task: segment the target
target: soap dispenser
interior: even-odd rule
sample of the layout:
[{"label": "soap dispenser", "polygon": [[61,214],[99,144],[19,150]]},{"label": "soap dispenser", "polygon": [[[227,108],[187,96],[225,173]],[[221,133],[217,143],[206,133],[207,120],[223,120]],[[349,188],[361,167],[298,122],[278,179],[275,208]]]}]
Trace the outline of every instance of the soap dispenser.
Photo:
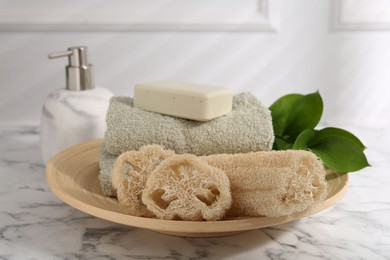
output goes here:
[{"label": "soap dispenser", "polygon": [[49,94],[44,101],[41,117],[41,131],[40,135],[41,151],[43,162],[46,164],[50,158],[59,152],[73,145],[89,140],[103,138],[106,128],[105,118],[109,103],[109,101],[113,94],[109,90],[99,87],[95,87],[93,75],[93,65],[88,63],[87,47],[83,46],[71,47],[66,51],[49,54],[49,58],[69,57],[69,64],[66,68],[66,88],[56,90]]}]

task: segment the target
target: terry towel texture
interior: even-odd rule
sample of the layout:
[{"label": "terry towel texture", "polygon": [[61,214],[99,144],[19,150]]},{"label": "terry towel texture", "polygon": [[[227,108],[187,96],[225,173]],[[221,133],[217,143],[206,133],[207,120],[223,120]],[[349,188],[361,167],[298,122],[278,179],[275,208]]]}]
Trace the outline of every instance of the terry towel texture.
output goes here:
[{"label": "terry towel texture", "polygon": [[111,175],[114,164],[118,156],[110,154],[106,149],[104,141],[101,146],[100,153],[100,160],[99,164],[100,168],[100,174],[98,175],[101,188],[101,190],[105,196],[115,197],[117,195],[116,190],[113,186],[111,180]]},{"label": "terry towel texture", "polygon": [[116,196],[116,192],[111,183],[111,172],[116,158],[125,151],[138,151],[142,146],[150,144],[158,144],[179,154],[186,153],[199,155],[244,153],[254,151],[267,151],[272,149],[274,138],[271,113],[256,97],[249,93],[241,93],[233,97],[232,113],[207,122],[201,122],[173,117],[146,111],[133,107],[133,99],[129,97],[115,97],[111,98],[106,120],[107,126],[104,142],[101,148],[100,163],[100,173],[99,178],[103,194],[107,196]]},{"label": "terry towel texture", "polygon": [[226,153],[230,154],[239,153],[244,153],[254,151],[266,151],[272,149],[274,138],[271,113],[256,97],[249,93],[241,93],[233,97],[233,105],[231,113],[207,122],[203,122],[173,117],[146,111],[133,107],[133,100],[129,97],[112,97],[106,118],[107,124],[107,130],[105,134],[105,143],[107,151],[113,155],[119,155],[124,152],[134,150],[138,150],[143,146],[149,144],[157,144],[174,151],[179,154],[187,153],[198,155],[205,155]]}]

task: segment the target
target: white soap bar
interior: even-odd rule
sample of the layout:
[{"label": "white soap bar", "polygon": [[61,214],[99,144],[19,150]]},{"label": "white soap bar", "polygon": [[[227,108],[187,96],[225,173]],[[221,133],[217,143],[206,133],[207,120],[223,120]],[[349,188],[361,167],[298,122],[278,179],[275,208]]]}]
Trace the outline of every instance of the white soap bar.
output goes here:
[{"label": "white soap bar", "polygon": [[140,108],[145,110],[159,113],[177,117],[201,121],[207,121],[222,116],[231,112],[232,108],[232,100],[233,94],[231,89],[213,86],[189,83],[173,81],[158,81],[154,82],[136,84],[134,92],[134,107]]}]

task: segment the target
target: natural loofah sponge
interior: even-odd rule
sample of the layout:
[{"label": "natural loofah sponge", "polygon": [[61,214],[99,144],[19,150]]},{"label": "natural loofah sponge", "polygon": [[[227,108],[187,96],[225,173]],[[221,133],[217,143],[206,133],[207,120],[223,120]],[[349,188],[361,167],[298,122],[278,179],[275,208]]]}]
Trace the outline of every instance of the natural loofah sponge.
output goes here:
[{"label": "natural loofah sponge", "polygon": [[113,187],[116,189],[118,201],[128,209],[130,215],[150,217],[154,215],[147,210],[145,205],[142,202],[141,198],[148,176],[160,162],[173,155],[174,155],[174,152],[169,150],[164,150],[161,146],[155,145],[143,146],[139,151],[131,151],[123,153],[116,159],[112,172],[111,179]]},{"label": "natural loofah sponge", "polygon": [[[230,205],[221,195],[227,196],[225,186],[218,186],[226,177],[230,187],[232,206],[226,213],[226,217],[230,218],[250,216],[254,217],[259,216],[275,217],[288,215],[308,209],[316,205],[325,199],[327,194],[327,183],[325,179],[325,170],[321,161],[312,152],[295,150],[279,151],[255,152],[240,154],[221,154],[199,157],[191,155],[175,155],[173,151],[168,151],[157,145],[142,147],[139,151],[125,152],[116,160],[112,176],[112,182],[117,191],[118,200],[128,208],[130,214],[140,216],[156,216],[167,219],[173,219],[177,218],[199,220],[215,220],[224,216],[224,212]],[[207,214],[215,199],[220,201],[219,209]],[[197,193],[199,187],[206,193]],[[215,185],[207,186],[208,181],[215,183]],[[222,178],[214,180],[215,176]]]},{"label": "natural loofah sponge", "polygon": [[211,221],[221,219],[230,207],[232,202],[229,180],[225,173],[221,170],[210,166],[205,161],[201,160],[195,156],[186,154],[187,155],[175,155],[163,161],[149,176],[142,196],[142,200],[149,210],[155,214],[158,218],[163,219],[198,220],[206,220]]},{"label": "natural loofah sponge", "polygon": [[322,163],[314,154],[308,151],[287,150],[285,151],[272,151],[230,155],[226,154],[206,156],[200,158],[212,166],[223,170],[229,178],[231,186],[232,197],[233,203],[231,209],[227,212],[227,217],[258,216],[278,217],[302,211],[306,209],[314,206],[325,199],[327,194],[327,184],[325,177],[326,172]]}]

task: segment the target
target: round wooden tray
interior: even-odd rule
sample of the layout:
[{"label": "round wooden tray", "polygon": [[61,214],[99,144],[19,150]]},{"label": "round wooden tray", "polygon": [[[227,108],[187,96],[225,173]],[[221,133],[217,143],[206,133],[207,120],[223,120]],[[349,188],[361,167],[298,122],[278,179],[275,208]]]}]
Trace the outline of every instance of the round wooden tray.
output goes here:
[{"label": "round wooden tray", "polygon": [[81,211],[100,218],[125,225],[153,230],[159,232],[172,235],[192,237],[208,237],[223,236],[269,226],[277,225],[305,217],[321,211],[331,206],[341,199],[347,190],[348,174],[336,175],[328,180],[328,197],[324,202],[317,206],[306,211],[288,216],[272,218],[268,217],[245,218],[232,220],[224,220],[211,222],[201,221],[184,221],[164,220],[149,218],[137,217],[126,214],[125,208],[120,204],[116,198],[103,196],[98,179],[99,169],[99,157],[100,147],[102,140],[95,140],[74,146],[59,153],[48,162],[46,169],[46,178],[51,191],[60,199],[71,206]]}]

